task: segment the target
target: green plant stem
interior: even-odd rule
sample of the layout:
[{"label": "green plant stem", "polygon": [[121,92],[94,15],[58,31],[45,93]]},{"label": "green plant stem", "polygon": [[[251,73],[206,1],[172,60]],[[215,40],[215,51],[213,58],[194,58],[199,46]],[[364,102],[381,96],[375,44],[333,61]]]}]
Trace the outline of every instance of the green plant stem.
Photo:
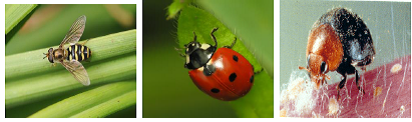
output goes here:
[{"label": "green plant stem", "polygon": [[77,114],[70,117],[77,118],[83,118],[90,117],[94,118],[101,117],[105,117],[113,113],[131,106],[135,104],[136,104],[136,89],[132,91],[131,91],[120,96],[112,99],[96,106],[94,106],[94,107]]},{"label": "green plant stem", "polygon": [[22,20],[38,5],[35,4],[6,4],[5,7],[5,33],[6,35]]},{"label": "green plant stem", "polygon": [[30,116],[30,117],[34,118],[53,117],[51,118],[60,117],[104,117],[120,110],[136,104],[136,83],[133,79],[133,81],[129,81],[119,82],[109,84],[84,92],[68,98],[49,106],[37,112]]},{"label": "green plant stem", "polygon": [[[90,48],[92,52],[92,57],[87,61],[94,62],[121,55],[137,51],[136,50],[136,30],[130,30],[105,36],[91,39],[84,45]],[[5,78],[8,83],[8,79],[25,77],[27,75],[34,74],[38,74],[46,72],[53,71],[65,68],[61,67],[49,67],[51,65],[47,59],[42,59],[46,56],[42,53],[46,53],[49,48],[40,49],[23,53],[7,56],[5,57],[6,63],[5,70],[6,68],[6,73]],[[69,46],[67,45],[64,47],[66,48]],[[83,62],[84,65],[88,63]],[[78,42],[81,44],[84,42]],[[58,46],[53,47],[57,48]]]},{"label": "green plant stem", "polygon": [[[72,74],[65,69],[54,72],[50,72],[40,75],[33,77],[21,79],[5,83],[5,99],[6,108],[9,108],[20,105],[30,103],[48,98],[49,97],[63,93],[68,91],[85,87],[73,78]],[[87,71],[92,85],[97,85],[106,82],[112,82],[134,78],[136,73],[136,57],[135,53],[131,53],[128,55],[123,55],[120,57],[116,57],[95,65],[88,66],[86,65],[85,67]]]}]

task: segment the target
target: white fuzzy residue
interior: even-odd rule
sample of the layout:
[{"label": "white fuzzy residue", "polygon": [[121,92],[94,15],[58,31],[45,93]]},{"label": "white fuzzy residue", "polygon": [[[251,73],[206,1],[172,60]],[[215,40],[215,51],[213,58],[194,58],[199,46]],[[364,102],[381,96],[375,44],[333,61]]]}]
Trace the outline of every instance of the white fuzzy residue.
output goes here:
[{"label": "white fuzzy residue", "polygon": [[290,76],[289,83],[285,86],[283,87],[288,87],[284,90],[282,90],[281,95],[281,104],[284,108],[283,109],[287,110],[287,116],[299,116],[303,114],[308,115],[312,114],[312,110],[314,109],[316,101],[312,92],[313,92],[315,88],[315,85],[312,81],[311,83],[307,73],[308,72],[302,71],[293,71]]}]

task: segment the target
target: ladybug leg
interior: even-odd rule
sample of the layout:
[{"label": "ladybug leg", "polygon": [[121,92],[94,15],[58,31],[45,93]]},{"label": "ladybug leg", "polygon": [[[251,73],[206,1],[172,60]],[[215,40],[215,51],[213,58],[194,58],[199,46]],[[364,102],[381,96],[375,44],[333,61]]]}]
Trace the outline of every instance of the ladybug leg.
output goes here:
[{"label": "ladybug leg", "polygon": [[[197,38],[196,34],[193,30],[194,37],[193,42],[196,42]],[[186,44],[185,47],[187,47]]]},{"label": "ladybug leg", "polygon": [[340,64],[337,70],[337,72],[343,76],[343,79],[342,79],[337,87],[338,95],[337,94],[337,99],[340,100],[340,89],[341,89],[345,86],[347,79],[347,74],[351,74],[350,71],[351,70],[355,70],[354,67],[347,62],[344,62]]},{"label": "ladybug leg", "polygon": [[216,27],[211,31],[211,33],[210,34],[212,38],[215,43],[214,47],[217,47],[217,42],[216,38],[213,33],[219,29]]},{"label": "ladybug leg", "polygon": [[235,44],[237,40],[236,36],[234,39],[234,40],[230,46],[225,46],[225,48],[227,48],[231,49]]},{"label": "ladybug leg", "polygon": [[211,76],[216,70],[216,68],[212,65],[207,65],[204,67],[203,74],[206,76]]},{"label": "ladybug leg", "polygon": [[256,74],[263,72],[263,67],[262,69],[256,72],[253,73]]},{"label": "ladybug leg", "polygon": [[341,89],[345,86],[347,78],[346,72],[343,76],[344,77],[343,80],[342,79],[337,87],[338,95],[337,94],[337,99],[340,100],[340,96],[339,92],[340,94],[340,89]]},{"label": "ladybug leg", "polygon": [[354,66],[350,65],[345,66],[347,67],[346,73],[349,74],[355,74],[355,79],[356,85],[358,89],[359,90],[363,93],[366,93],[363,91],[364,90],[360,88],[359,83],[359,74],[357,70],[356,70]]},{"label": "ladybug leg", "polygon": [[357,70],[355,70],[356,79],[356,83],[358,90],[360,90],[364,95],[365,93],[365,92],[359,85],[359,80],[358,82],[359,78],[359,75]]}]

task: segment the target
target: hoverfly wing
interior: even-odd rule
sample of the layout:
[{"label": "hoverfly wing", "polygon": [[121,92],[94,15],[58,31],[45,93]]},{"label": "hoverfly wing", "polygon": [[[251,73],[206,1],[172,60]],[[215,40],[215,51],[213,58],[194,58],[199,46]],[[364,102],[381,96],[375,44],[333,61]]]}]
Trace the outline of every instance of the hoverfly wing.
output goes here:
[{"label": "hoverfly wing", "polygon": [[90,85],[90,81],[86,70],[80,62],[76,60],[73,60],[69,61],[64,61],[60,63],[73,75],[76,80],[77,80],[85,86],[86,86]]},{"label": "hoverfly wing", "polygon": [[73,24],[69,30],[65,37],[61,43],[59,47],[62,48],[64,44],[69,43],[72,45],[78,42],[83,33],[85,26],[86,21],[86,17],[87,16],[83,15],[79,17]]}]

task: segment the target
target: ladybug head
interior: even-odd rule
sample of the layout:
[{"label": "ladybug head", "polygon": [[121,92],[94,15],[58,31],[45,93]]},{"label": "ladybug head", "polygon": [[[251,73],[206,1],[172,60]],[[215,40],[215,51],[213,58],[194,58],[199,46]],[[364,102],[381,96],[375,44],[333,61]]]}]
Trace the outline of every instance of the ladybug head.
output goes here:
[{"label": "ladybug head", "polygon": [[185,53],[186,55],[186,59],[185,68],[192,69],[196,69],[206,65],[206,64],[211,58],[213,54],[216,50],[216,46],[213,46],[209,44],[202,44],[196,41],[196,34],[194,37],[194,41],[191,42],[185,45],[185,49],[186,49]]},{"label": "ladybug head", "polygon": [[300,69],[304,69],[308,71],[311,81],[316,83],[317,88],[319,88],[319,85],[324,83],[325,82],[325,78],[330,79],[330,77],[325,74],[329,72],[329,70],[328,63],[326,62],[322,56],[314,54],[309,54],[308,57],[307,61],[308,65],[307,68],[299,67]]},{"label": "ladybug head", "polygon": [[309,35],[307,49],[306,53],[307,57],[307,64],[308,64],[307,68],[299,68],[302,69],[306,69],[308,72],[312,82],[315,82],[317,85],[317,87],[325,82],[325,78],[330,79],[330,77],[325,74],[331,71],[336,71],[343,59],[344,53],[341,41],[339,37],[335,32],[334,28],[328,24],[322,24],[320,25],[314,25]]},{"label": "ladybug head", "polygon": [[202,44],[201,44],[195,40],[196,41],[193,41],[185,45],[185,46],[186,51],[185,52],[186,54],[190,54],[194,51],[200,48],[201,48]]}]

